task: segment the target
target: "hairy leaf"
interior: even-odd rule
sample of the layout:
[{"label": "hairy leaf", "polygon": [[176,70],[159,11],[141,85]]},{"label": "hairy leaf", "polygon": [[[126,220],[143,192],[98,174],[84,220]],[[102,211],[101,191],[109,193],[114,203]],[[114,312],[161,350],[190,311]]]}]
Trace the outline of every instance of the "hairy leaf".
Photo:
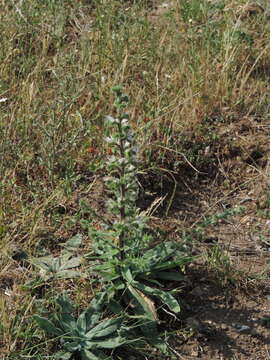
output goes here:
[{"label": "hairy leaf", "polygon": [[61,312],[72,313],[75,311],[75,308],[73,304],[69,298],[66,294],[62,294],[64,295],[59,295],[56,299],[56,303],[60,306],[61,310]]},{"label": "hairy leaf", "polygon": [[110,338],[98,341],[87,341],[86,344],[91,348],[96,348],[112,349],[128,343],[129,341],[125,339],[120,336],[116,336]]},{"label": "hairy leaf", "polygon": [[69,270],[62,270],[58,272],[57,272],[55,276],[55,278],[60,279],[69,279],[78,277],[82,277],[82,275],[79,271]]},{"label": "hairy leaf", "polygon": [[86,349],[83,349],[81,352],[81,356],[82,360],[102,360],[107,358],[104,353],[102,356],[100,353],[98,353],[96,354]]},{"label": "hairy leaf", "polygon": [[58,360],[69,360],[71,358],[72,354],[71,352],[66,352],[61,351],[57,352],[55,355],[54,353],[53,359]]},{"label": "hairy leaf", "polygon": [[164,304],[166,304],[172,311],[177,313],[180,312],[180,308],[179,304],[175,298],[168,292],[160,290],[161,289],[152,288],[143,284],[136,282],[137,283],[133,285],[135,286],[143,292],[152,296],[154,296],[160,298]]},{"label": "hairy leaf", "polygon": [[158,317],[156,311],[155,305],[151,299],[150,299],[144,294],[139,290],[135,288],[131,285],[128,285],[127,287],[130,292],[141,306],[142,307],[147,318],[153,321],[158,321]]},{"label": "hairy leaf", "polygon": [[49,334],[59,336],[63,335],[63,331],[60,329],[54,326],[54,324],[49,320],[43,317],[37,315],[33,315],[34,320],[36,321],[40,328],[41,328],[46,332]]},{"label": "hairy leaf", "polygon": [[69,251],[73,251],[77,250],[80,246],[82,242],[82,235],[80,234],[76,234],[76,235],[72,237],[64,244],[62,245]]},{"label": "hairy leaf", "polygon": [[88,339],[96,339],[101,337],[105,337],[117,331],[120,327],[123,320],[121,317],[117,317],[119,318],[109,319],[104,321],[99,324],[88,332],[87,331],[86,335]]}]

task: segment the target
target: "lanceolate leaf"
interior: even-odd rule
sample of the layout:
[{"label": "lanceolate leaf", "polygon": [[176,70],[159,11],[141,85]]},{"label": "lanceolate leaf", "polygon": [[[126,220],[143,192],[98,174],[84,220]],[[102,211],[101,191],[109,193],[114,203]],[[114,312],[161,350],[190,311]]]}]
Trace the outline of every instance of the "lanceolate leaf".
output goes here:
[{"label": "lanceolate leaf", "polygon": [[106,294],[105,292],[100,292],[102,293],[97,294],[92,300],[89,307],[80,315],[78,319],[82,316],[85,317],[86,321],[86,332],[90,330],[92,328],[97,324],[102,314],[102,310],[105,302]]},{"label": "lanceolate leaf", "polygon": [[31,262],[36,266],[45,271],[52,271],[52,264],[54,260],[55,259],[50,256],[44,256],[46,257],[35,258],[31,259]]},{"label": "lanceolate leaf", "polygon": [[125,344],[129,342],[129,341],[119,336],[115,336],[117,337],[112,337],[104,340],[96,341],[87,341],[86,344],[88,346],[91,348],[95,348],[112,349],[118,347]]},{"label": "lanceolate leaf", "polygon": [[60,329],[54,326],[54,324],[49,320],[43,317],[37,315],[33,315],[33,317],[37,323],[43,330],[49,334],[57,336],[59,336],[63,335],[63,331]]},{"label": "lanceolate leaf", "polygon": [[77,250],[80,246],[82,241],[82,236],[81,234],[77,234],[71,238],[64,244],[63,245],[66,249],[70,251],[73,251]]},{"label": "lanceolate leaf", "polygon": [[63,270],[58,272],[57,272],[55,276],[55,278],[60,279],[69,279],[78,277],[82,277],[82,275],[79,271],[67,270]]},{"label": "lanceolate leaf", "polygon": [[72,268],[77,267],[80,265],[81,259],[80,257],[71,258],[72,254],[68,253],[60,256],[58,257],[60,264],[59,270],[64,270]]},{"label": "lanceolate leaf", "polygon": [[71,352],[75,352],[76,350],[80,350],[81,347],[78,341],[74,341],[72,342],[65,342],[64,345],[64,349],[65,349]]},{"label": "lanceolate leaf", "polygon": [[83,349],[81,352],[81,354],[82,360],[110,360],[110,358],[103,353],[103,352],[99,350],[95,350],[95,352],[90,351],[86,349]]},{"label": "lanceolate leaf", "polygon": [[97,325],[96,327],[92,329],[87,333],[86,332],[86,337],[90,339],[96,339],[102,337],[104,337],[110,335],[120,329],[120,326],[123,320],[121,317],[113,319],[106,320]]},{"label": "lanceolate leaf", "polygon": [[171,242],[164,242],[147,251],[142,257],[149,260],[149,268],[159,263],[160,262],[165,261],[170,258],[174,255],[176,250],[175,247],[175,243]]},{"label": "lanceolate leaf", "polygon": [[166,304],[172,311],[177,313],[180,312],[180,308],[179,304],[175,298],[168,292],[160,290],[161,289],[152,288],[138,282],[137,281],[135,285],[137,289],[138,288],[143,292],[152,296],[154,296],[160,298],[164,304]]},{"label": "lanceolate leaf", "polygon": [[69,313],[70,314],[74,312],[75,308],[73,304],[70,300],[68,296],[64,294],[65,295],[61,295],[56,298],[56,303],[60,306],[61,310],[61,312]]},{"label": "lanceolate leaf", "polygon": [[133,295],[139,304],[140,304],[144,311],[146,318],[153,321],[158,321],[158,317],[156,311],[155,305],[154,305],[153,301],[146,296],[140,291],[132,286],[133,285],[128,285],[127,287],[132,295],[132,297]]},{"label": "lanceolate leaf", "polygon": [[61,351],[57,352],[55,355],[54,353],[53,359],[58,360],[69,360],[71,358],[72,354],[71,352],[66,352]]},{"label": "lanceolate leaf", "polygon": [[182,266],[186,264],[191,262],[191,258],[189,257],[184,258],[186,259],[176,260],[168,261],[157,263],[159,264],[155,264],[155,266],[152,266],[152,271],[160,271],[168,269],[173,269],[177,267]]},{"label": "lanceolate leaf", "polygon": [[78,317],[77,322],[76,324],[78,329],[84,332],[88,331],[87,330],[87,324],[86,313],[85,311]]},{"label": "lanceolate leaf", "polygon": [[123,276],[128,283],[132,283],[134,279],[133,278],[130,268],[126,266],[122,271],[123,275]]}]

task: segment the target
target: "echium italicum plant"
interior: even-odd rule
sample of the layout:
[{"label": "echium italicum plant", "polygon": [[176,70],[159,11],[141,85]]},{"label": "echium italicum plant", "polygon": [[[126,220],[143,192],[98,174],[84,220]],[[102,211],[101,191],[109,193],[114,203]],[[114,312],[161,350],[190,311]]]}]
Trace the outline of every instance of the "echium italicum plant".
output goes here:
[{"label": "echium italicum plant", "polygon": [[112,155],[110,156],[107,169],[110,175],[106,178],[107,188],[113,197],[108,202],[108,210],[113,214],[115,218],[112,226],[116,235],[115,244],[119,249],[119,257],[123,260],[130,252],[134,255],[138,255],[143,247],[149,242],[150,237],[145,234],[145,227],[146,219],[136,206],[136,202],[138,195],[138,188],[136,176],[137,174],[137,155],[138,149],[136,146],[131,127],[129,123],[129,116],[124,111],[129,101],[128,97],[122,94],[121,87],[118,86],[113,88],[116,98],[114,104],[118,113],[117,119],[110,116],[106,117],[109,135],[104,139],[110,147]]},{"label": "echium italicum plant", "polygon": [[[157,310],[157,304],[162,308],[166,306],[172,311],[176,313],[180,312],[180,306],[175,297],[175,291],[166,291],[162,289],[164,280],[177,281],[182,281],[181,272],[185,264],[191,261],[188,249],[185,245],[169,241],[160,243],[154,247],[151,247],[152,238],[146,233],[147,217],[136,205],[138,194],[137,174],[138,162],[138,152],[128,115],[125,110],[129,102],[128,97],[123,94],[120,86],[115,86],[113,90],[115,97],[116,117],[106,116],[107,127],[105,140],[110,148],[110,154],[107,167],[108,175],[105,179],[110,198],[107,205],[109,216],[103,216],[99,229],[90,221],[83,220],[82,224],[88,227],[93,250],[87,257],[93,261],[90,271],[95,272],[101,277],[103,285],[103,291],[106,295],[106,301],[111,311],[118,314],[125,312],[128,317],[139,320],[139,327],[142,331],[147,341],[165,351],[166,347],[158,335],[157,328],[159,321]],[[95,214],[93,210],[82,200],[81,204],[83,212]]]}]

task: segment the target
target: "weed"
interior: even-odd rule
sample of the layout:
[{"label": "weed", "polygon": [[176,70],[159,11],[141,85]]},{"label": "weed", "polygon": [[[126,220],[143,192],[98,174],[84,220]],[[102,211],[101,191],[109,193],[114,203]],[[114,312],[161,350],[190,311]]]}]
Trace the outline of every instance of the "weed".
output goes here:
[{"label": "weed", "polygon": [[40,268],[40,275],[42,279],[46,282],[53,279],[65,279],[78,277],[82,277],[84,275],[76,270],[71,270],[71,269],[79,267],[81,263],[81,257],[74,257],[73,254],[74,250],[77,250],[81,243],[81,237],[79,234],[68,240],[66,244],[63,244],[65,248],[59,256],[55,257],[51,256],[47,256],[38,258],[34,258],[30,261],[37,267]]},{"label": "weed", "polygon": [[[88,258],[92,260],[98,260],[99,264],[91,266],[91,271],[98,273],[105,285],[103,290],[106,295],[109,308],[116,313],[124,311],[126,307],[133,318],[142,320],[141,328],[146,338],[153,344],[164,350],[166,350],[158,336],[157,328],[158,318],[156,305],[153,299],[158,299],[172,311],[177,313],[180,311],[180,307],[172,292],[162,290],[162,280],[181,281],[182,277],[180,272],[186,264],[192,260],[188,253],[188,246],[171,242],[162,243],[151,248],[151,238],[145,231],[147,216],[136,207],[136,201],[138,193],[138,188],[136,182],[136,149],[128,117],[124,110],[128,102],[127,96],[123,95],[120,87],[114,87],[113,90],[116,96],[115,105],[118,111],[117,118],[107,117],[109,130],[113,133],[106,139],[111,149],[112,154],[108,163],[109,175],[106,179],[109,192],[112,197],[108,202],[108,212],[114,216],[114,220],[101,224],[102,228],[98,230],[85,220],[82,222],[84,226],[89,227],[89,235],[92,240],[93,254],[89,254]],[[87,212],[91,211],[83,201],[82,206]],[[172,272],[167,270],[179,268]]]},{"label": "weed", "polygon": [[47,333],[60,338],[63,350],[62,350],[53,355],[55,359],[70,359],[73,354],[80,354],[82,360],[87,360],[108,359],[102,349],[114,349],[129,342],[121,329],[124,319],[120,317],[100,321],[102,314],[102,309],[104,302],[101,296],[94,298],[87,309],[80,314],[77,318],[72,315],[75,310],[74,306],[67,296],[61,295],[56,300],[59,310],[55,312],[50,319],[36,315],[34,317],[39,326]]}]

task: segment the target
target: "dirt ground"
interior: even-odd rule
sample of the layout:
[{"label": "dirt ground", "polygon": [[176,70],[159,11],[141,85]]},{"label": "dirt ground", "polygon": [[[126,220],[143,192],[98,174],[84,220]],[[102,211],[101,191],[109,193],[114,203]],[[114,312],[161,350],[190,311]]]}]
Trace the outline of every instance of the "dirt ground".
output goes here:
[{"label": "dirt ground", "polygon": [[[233,359],[237,360],[252,359],[257,360],[270,359],[270,340],[269,336],[270,320],[270,252],[269,189],[269,175],[270,167],[269,160],[270,148],[268,132],[269,121],[265,120],[262,128],[260,119],[246,118],[232,122],[227,128],[220,127],[218,132],[227,134],[223,142],[209,150],[209,156],[216,161],[211,167],[202,169],[200,174],[193,170],[180,173],[177,189],[167,219],[158,218],[155,222],[168,231],[170,237],[176,238],[181,231],[195,229],[204,219],[237,207],[242,206],[240,213],[226,218],[221,218],[213,225],[206,226],[200,239],[195,242],[195,254],[203,255],[204,259],[192,265],[187,271],[188,282],[181,295],[184,310],[181,315],[183,332],[180,331],[179,338],[171,347],[179,359]],[[238,148],[226,145],[228,138],[234,138]],[[159,195],[167,194],[165,184],[163,190]],[[222,254],[215,253],[217,248],[222,249]]]},{"label": "dirt ground", "polygon": [[[205,216],[218,214],[240,205],[244,207],[241,213],[227,218],[218,220],[216,224],[207,226],[199,240],[195,240],[194,253],[202,256],[198,262],[189,267],[187,271],[187,285],[183,288],[180,298],[183,303],[183,311],[181,315],[183,333],[180,331],[179,340],[172,347],[179,359],[252,359],[256,360],[270,359],[270,340],[269,336],[270,320],[270,285],[269,281],[270,269],[270,242],[269,237],[270,223],[267,210],[268,204],[266,175],[269,171],[268,163],[269,149],[266,149],[263,158],[267,162],[261,167],[257,164],[250,165],[245,160],[245,150],[241,151],[238,160],[230,156],[221,162],[217,161],[216,172],[213,177],[205,175],[195,181],[192,176],[184,176],[180,189],[176,191],[172,207],[169,212],[167,219],[161,219],[154,221],[168,231],[170,237],[176,238],[182,230],[195,228]],[[232,182],[229,187],[224,188],[224,174],[228,176]]]}]

